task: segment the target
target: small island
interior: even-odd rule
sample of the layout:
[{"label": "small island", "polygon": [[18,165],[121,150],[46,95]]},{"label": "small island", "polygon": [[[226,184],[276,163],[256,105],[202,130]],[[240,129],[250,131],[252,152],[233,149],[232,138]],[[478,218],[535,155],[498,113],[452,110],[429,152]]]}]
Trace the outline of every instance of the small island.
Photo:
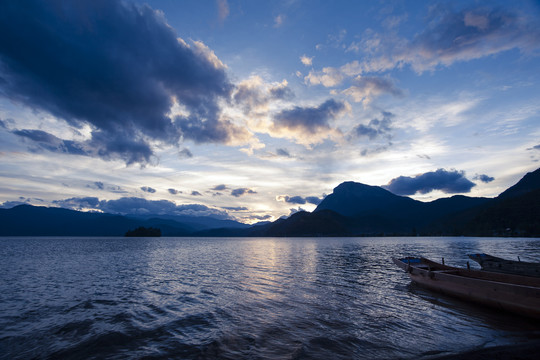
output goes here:
[{"label": "small island", "polygon": [[125,233],[124,237],[161,237],[161,231],[159,228],[155,228],[151,227],[147,228],[141,226],[133,230],[129,230]]}]

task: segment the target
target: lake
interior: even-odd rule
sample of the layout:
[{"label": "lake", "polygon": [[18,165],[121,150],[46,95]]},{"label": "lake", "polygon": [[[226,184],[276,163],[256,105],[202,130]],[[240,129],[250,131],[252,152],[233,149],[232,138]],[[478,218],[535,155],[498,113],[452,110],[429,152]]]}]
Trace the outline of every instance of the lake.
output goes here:
[{"label": "lake", "polygon": [[540,341],[540,325],[530,320],[446,297],[412,285],[407,275],[391,262],[392,256],[421,255],[439,261],[444,256],[446,264],[466,267],[467,253],[484,252],[507,258],[540,261],[540,239],[480,238],[421,238],[410,237],[388,238],[67,238],[0,238],[0,359],[131,359],[135,358],[226,359],[428,359],[496,346]]}]

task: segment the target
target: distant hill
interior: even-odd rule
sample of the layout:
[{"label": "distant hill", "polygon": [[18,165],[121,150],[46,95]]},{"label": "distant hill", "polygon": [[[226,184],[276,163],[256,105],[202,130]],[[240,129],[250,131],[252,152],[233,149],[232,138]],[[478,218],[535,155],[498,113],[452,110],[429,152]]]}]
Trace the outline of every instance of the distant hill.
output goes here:
[{"label": "distant hill", "polygon": [[160,229],[163,236],[187,236],[197,231],[211,228],[208,223],[214,224],[217,228],[233,223],[239,227],[245,226],[239,223],[201,217],[195,221],[184,223],[166,218],[160,218],[157,214],[150,218],[139,218],[127,216],[77,211],[59,208],[51,208],[27,205],[21,205],[8,209],[0,209],[0,236],[122,236],[129,230],[140,227],[155,228]]},{"label": "distant hill", "polygon": [[515,236],[540,236],[540,169],[525,175],[519,182],[493,199],[469,197],[459,195],[428,202],[422,202],[403,196],[396,195],[380,187],[353,182],[345,182],[337,186],[332,193],[326,197],[312,213],[301,211],[287,218],[251,226],[230,220],[221,220],[209,217],[174,216],[164,215],[128,216],[82,212],[65,209],[20,205],[10,209],[0,209],[0,236],[122,236],[129,230],[142,227],[159,229],[163,236],[376,236],[380,235]]}]

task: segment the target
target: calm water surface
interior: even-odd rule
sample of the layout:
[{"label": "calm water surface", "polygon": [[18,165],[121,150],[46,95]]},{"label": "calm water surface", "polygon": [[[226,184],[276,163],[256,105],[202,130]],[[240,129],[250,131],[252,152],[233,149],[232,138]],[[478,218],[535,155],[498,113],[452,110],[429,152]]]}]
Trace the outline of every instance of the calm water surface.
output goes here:
[{"label": "calm water surface", "polygon": [[471,238],[115,238],[0,238],[0,359],[82,359],[178,358],[183,359],[425,359],[486,347],[540,340],[540,324],[445,297],[411,285],[409,278],[391,262],[391,257],[420,254],[438,261],[444,255],[447,264],[465,267],[468,252],[485,252],[504,257],[540,261],[540,239]]}]

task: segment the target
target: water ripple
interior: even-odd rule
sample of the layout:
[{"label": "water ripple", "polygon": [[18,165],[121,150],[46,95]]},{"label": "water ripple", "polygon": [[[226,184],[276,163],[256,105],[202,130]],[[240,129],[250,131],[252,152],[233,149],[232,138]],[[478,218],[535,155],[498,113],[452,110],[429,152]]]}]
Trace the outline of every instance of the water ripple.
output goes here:
[{"label": "water ripple", "polygon": [[2,238],[1,242],[0,303],[0,359],[131,359],[136,358],[231,359],[429,359],[479,348],[540,340],[540,324],[433,293],[411,284],[407,276],[391,263],[390,256],[421,254],[437,259],[444,256],[448,263],[464,266],[467,252],[490,252],[509,257],[520,255],[522,259],[533,260],[540,258],[540,239],[415,238],[279,239],[193,239],[47,238]]}]

